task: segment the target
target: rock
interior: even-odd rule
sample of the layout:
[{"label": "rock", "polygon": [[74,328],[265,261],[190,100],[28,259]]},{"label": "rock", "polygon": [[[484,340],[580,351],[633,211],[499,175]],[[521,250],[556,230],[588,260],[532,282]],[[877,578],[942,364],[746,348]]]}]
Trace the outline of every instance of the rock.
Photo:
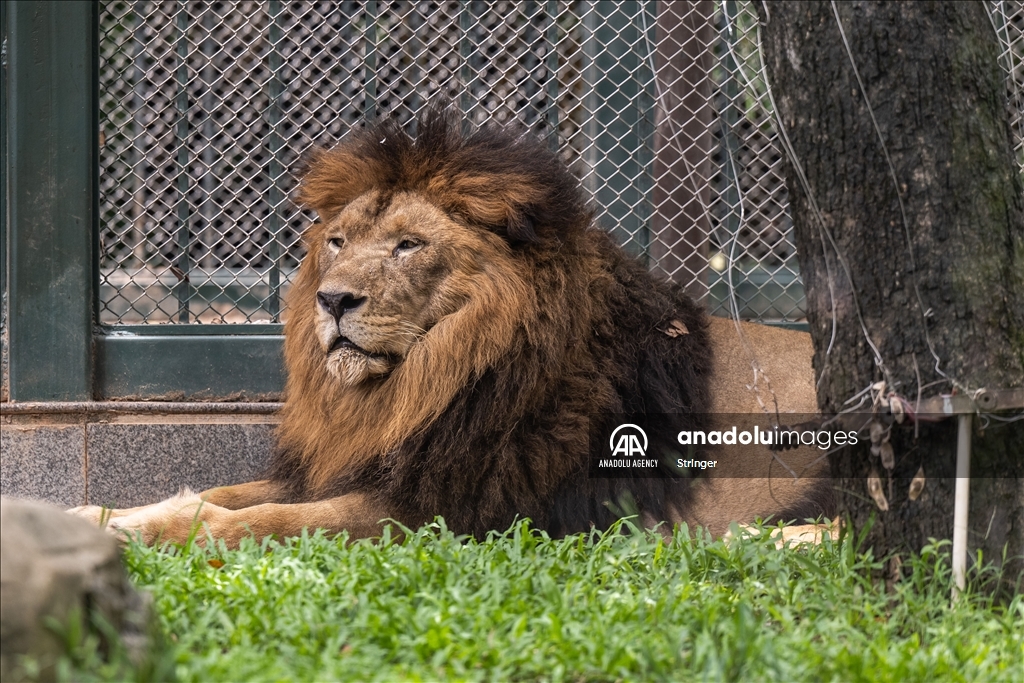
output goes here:
[{"label": "rock", "polygon": [[146,649],[149,618],[149,600],[131,586],[121,564],[119,547],[116,539],[83,520],[45,503],[2,497],[0,501],[0,681],[17,680],[20,655],[31,655],[40,663],[42,680],[52,679],[55,674],[54,663],[66,647],[47,623],[52,616],[62,626],[78,620],[78,633],[95,632],[108,647],[104,632],[95,630],[96,616],[101,617],[120,634],[121,643],[134,658],[141,657]]}]

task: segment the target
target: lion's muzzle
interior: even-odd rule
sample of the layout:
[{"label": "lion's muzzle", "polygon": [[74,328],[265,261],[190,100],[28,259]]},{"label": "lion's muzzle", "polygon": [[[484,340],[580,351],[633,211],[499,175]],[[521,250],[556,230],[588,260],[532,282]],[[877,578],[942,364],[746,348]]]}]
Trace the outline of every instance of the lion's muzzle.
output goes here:
[{"label": "lion's muzzle", "polygon": [[355,385],[373,376],[380,376],[389,373],[398,361],[386,346],[380,343],[377,316],[368,313],[367,304],[369,297],[348,291],[334,291],[323,289],[316,293],[317,307],[317,333],[321,345],[325,352],[327,369],[344,384]]}]

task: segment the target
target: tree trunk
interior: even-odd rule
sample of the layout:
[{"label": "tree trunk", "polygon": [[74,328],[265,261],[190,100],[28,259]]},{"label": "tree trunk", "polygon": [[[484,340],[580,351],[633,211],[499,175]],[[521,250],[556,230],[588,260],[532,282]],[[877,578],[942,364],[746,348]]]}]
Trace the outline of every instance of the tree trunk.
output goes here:
[{"label": "tree trunk", "polygon": [[714,4],[708,0],[685,2],[660,0],[657,4],[657,49],[655,53],[655,74],[659,104],[655,109],[656,115],[652,232],[655,238],[651,240],[648,254],[655,272],[686,286],[687,293],[696,300],[704,300],[708,293],[707,277],[709,221],[703,207],[710,206],[710,186],[703,180],[708,178],[713,144],[710,123],[713,112],[709,99],[707,74],[711,68],[712,54],[706,46],[713,41]]},{"label": "tree trunk", "polygon": [[[801,271],[807,293],[807,314],[815,349],[814,367],[821,376],[817,400],[824,413],[838,413],[848,399],[880,380],[914,406],[919,396],[1024,386],[1024,198],[1012,150],[1004,76],[998,64],[999,46],[983,2],[799,2],[783,1],[761,6],[764,58],[781,125],[793,148],[787,171]],[[863,444],[831,458],[841,509],[859,529],[878,516],[868,538],[877,555],[920,549],[930,538],[951,539],[953,502],[956,420],[930,424],[896,426],[891,435],[896,465],[890,469]],[[970,547],[985,547],[988,561],[1008,542],[1013,555],[1024,553],[1024,422],[992,422],[988,429],[973,435]],[[878,472],[889,509],[883,512],[867,491],[867,478]],[[927,479],[923,494],[914,501],[909,498],[910,482],[921,466]]]}]

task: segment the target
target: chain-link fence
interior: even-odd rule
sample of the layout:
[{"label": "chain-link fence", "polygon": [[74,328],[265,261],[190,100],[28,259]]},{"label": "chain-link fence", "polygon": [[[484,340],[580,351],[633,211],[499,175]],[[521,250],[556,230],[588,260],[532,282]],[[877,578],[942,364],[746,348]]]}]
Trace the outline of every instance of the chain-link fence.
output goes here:
[{"label": "chain-link fence", "polygon": [[[408,122],[436,95],[447,96],[477,123],[517,121],[550,140],[578,173],[599,210],[599,220],[628,249],[645,256],[653,269],[683,283],[714,312],[725,312],[734,300],[742,316],[767,321],[801,320],[803,293],[798,274],[780,152],[764,88],[754,8],[748,2],[604,2],[562,1],[470,2],[298,1],[190,2],[100,2],[101,209],[100,318],[101,324],[278,322],[285,313],[281,300],[301,257],[299,235],[310,219],[290,203],[297,158],[312,145],[331,145],[366,118],[388,113]],[[1024,166],[1021,142],[1024,2],[990,2],[992,22],[1002,42],[1014,108],[1018,158]]]},{"label": "chain-link fence", "polygon": [[1000,63],[1007,75],[1007,91],[1010,110],[1010,121],[1013,133],[1014,149],[1019,168],[1024,172],[1024,3],[1020,0],[997,0],[990,3],[990,16],[1001,46]]}]

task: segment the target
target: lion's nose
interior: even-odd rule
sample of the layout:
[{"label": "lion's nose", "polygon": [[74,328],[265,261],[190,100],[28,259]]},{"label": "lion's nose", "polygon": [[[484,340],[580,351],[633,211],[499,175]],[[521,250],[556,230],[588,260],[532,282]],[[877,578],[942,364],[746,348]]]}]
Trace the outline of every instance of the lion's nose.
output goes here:
[{"label": "lion's nose", "polygon": [[345,313],[358,307],[365,301],[366,297],[357,296],[351,293],[346,292],[338,293],[318,292],[317,297],[318,303],[338,321]]}]

